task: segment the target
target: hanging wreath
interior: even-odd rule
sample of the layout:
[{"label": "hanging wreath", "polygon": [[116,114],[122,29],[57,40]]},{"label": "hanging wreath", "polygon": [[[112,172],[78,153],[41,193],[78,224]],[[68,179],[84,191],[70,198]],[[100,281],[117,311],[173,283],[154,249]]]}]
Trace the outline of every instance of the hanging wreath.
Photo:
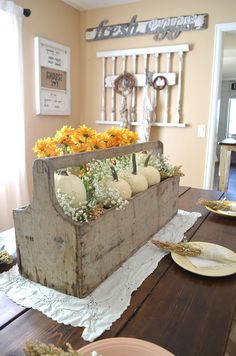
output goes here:
[{"label": "hanging wreath", "polygon": [[[152,85],[155,90],[161,90],[165,88],[167,84],[167,80],[166,77],[162,76],[163,75],[159,75],[153,80]],[[164,84],[162,85],[157,85],[158,80],[163,80],[164,82]]]},{"label": "hanging wreath", "polygon": [[136,82],[136,80],[133,74],[126,72],[117,77],[114,82],[114,88],[115,92],[123,96],[126,96],[130,94],[135,86]]}]

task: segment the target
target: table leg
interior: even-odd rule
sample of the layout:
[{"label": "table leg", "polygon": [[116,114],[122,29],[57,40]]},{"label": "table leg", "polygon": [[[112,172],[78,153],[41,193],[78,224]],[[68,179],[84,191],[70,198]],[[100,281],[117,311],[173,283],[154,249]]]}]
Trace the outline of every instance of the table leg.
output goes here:
[{"label": "table leg", "polygon": [[231,152],[226,145],[222,145],[221,148],[220,156],[219,173],[219,191],[227,191],[228,187],[228,183],[230,167],[231,156]]}]

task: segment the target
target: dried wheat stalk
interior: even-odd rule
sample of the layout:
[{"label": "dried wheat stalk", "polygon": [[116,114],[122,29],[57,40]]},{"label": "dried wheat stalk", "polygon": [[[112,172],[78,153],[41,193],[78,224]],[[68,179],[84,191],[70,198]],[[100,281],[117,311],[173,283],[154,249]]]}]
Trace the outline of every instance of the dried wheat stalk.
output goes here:
[{"label": "dried wheat stalk", "polygon": [[227,254],[226,255],[224,251],[214,249],[214,248],[210,249],[206,247],[203,246],[199,247],[197,243],[191,243],[191,246],[188,242],[181,243],[163,242],[156,240],[152,240],[152,243],[161,249],[170,252],[174,252],[178,254],[183,256],[196,257],[201,257],[199,258],[225,263],[235,264],[236,262],[236,253],[235,256]]},{"label": "dried wheat stalk", "polygon": [[229,206],[226,205],[223,200],[215,201],[207,200],[203,199],[199,199],[198,202],[199,205],[206,206],[214,210],[218,210],[227,211],[229,210]]},{"label": "dried wheat stalk", "polygon": [[57,348],[54,344],[47,345],[43,343],[36,341],[37,342],[29,341],[28,341],[25,346],[24,351],[27,356],[47,356],[51,355],[56,356],[82,356],[82,355],[73,349],[69,343],[66,344],[67,348],[67,351],[63,351],[61,348]]},{"label": "dried wheat stalk", "polygon": [[174,252],[180,255],[186,256],[190,256],[194,257],[195,256],[199,256],[201,253],[201,249],[194,247],[190,246],[189,244],[185,242],[176,244],[175,243],[167,242],[163,242],[156,240],[152,240],[152,243],[162,250],[170,252]]}]

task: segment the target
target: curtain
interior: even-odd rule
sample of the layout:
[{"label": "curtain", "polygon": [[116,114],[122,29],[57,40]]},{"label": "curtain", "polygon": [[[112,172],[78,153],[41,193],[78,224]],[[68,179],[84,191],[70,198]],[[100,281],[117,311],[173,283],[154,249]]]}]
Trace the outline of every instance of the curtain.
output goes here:
[{"label": "curtain", "polygon": [[0,0],[0,133],[0,227],[0,231],[13,227],[12,209],[20,207],[28,203],[28,188],[26,174],[25,151],[24,105],[23,89],[23,71],[22,48],[22,21],[23,13],[22,8],[15,5],[13,1],[4,1]]}]

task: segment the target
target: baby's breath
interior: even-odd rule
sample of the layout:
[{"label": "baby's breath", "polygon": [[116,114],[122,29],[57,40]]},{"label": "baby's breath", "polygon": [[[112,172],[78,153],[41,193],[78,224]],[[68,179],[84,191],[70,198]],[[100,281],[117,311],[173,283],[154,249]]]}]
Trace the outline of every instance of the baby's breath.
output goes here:
[{"label": "baby's breath", "polygon": [[[71,217],[73,221],[82,222],[88,222],[95,219],[104,212],[104,208],[106,209],[114,207],[117,209],[124,209],[128,201],[122,198],[118,190],[107,186],[106,182],[108,178],[112,179],[111,168],[112,164],[115,168],[116,172],[123,177],[132,171],[132,165],[131,154],[119,157],[114,157],[113,159],[95,160],[93,159],[86,164],[79,167],[78,174],[82,180],[86,190],[87,196],[87,201],[80,204],[77,208],[73,208],[74,198],[66,194],[63,194],[59,189],[56,193],[57,199],[65,214]],[[158,169],[161,175],[162,179],[175,176],[182,176],[181,167],[176,166],[172,167],[168,162],[167,158],[160,154],[156,156],[151,155],[148,164]],[[136,155],[138,165],[143,166],[148,154],[141,153]],[[74,169],[77,167],[71,167]]]},{"label": "baby's breath", "polygon": [[[184,176],[184,175],[181,170],[181,166],[173,166],[168,162],[168,158],[159,153],[155,156],[151,154],[149,161],[148,160],[148,165],[157,168],[160,173],[162,179],[164,179],[170,177],[181,176],[179,177]],[[137,161],[139,166],[143,166],[147,157],[147,154],[141,153],[137,155]]]},{"label": "baby's breath", "polygon": [[62,193],[60,189],[58,189],[56,193],[57,199],[65,214],[66,215],[70,216],[74,221],[79,222],[88,222],[95,219],[103,213],[103,211],[102,207],[98,203],[96,199],[90,199],[90,200],[83,203],[81,203],[79,207],[75,208],[72,207],[74,199],[75,198],[71,197],[67,194]]},{"label": "baby's breath", "polygon": [[127,200],[124,200],[116,189],[105,186],[107,185],[102,181],[99,182],[94,184],[95,188],[94,195],[95,193],[95,197],[100,204],[105,207],[108,208],[114,207],[114,206],[118,209],[123,209],[128,202]]}]

